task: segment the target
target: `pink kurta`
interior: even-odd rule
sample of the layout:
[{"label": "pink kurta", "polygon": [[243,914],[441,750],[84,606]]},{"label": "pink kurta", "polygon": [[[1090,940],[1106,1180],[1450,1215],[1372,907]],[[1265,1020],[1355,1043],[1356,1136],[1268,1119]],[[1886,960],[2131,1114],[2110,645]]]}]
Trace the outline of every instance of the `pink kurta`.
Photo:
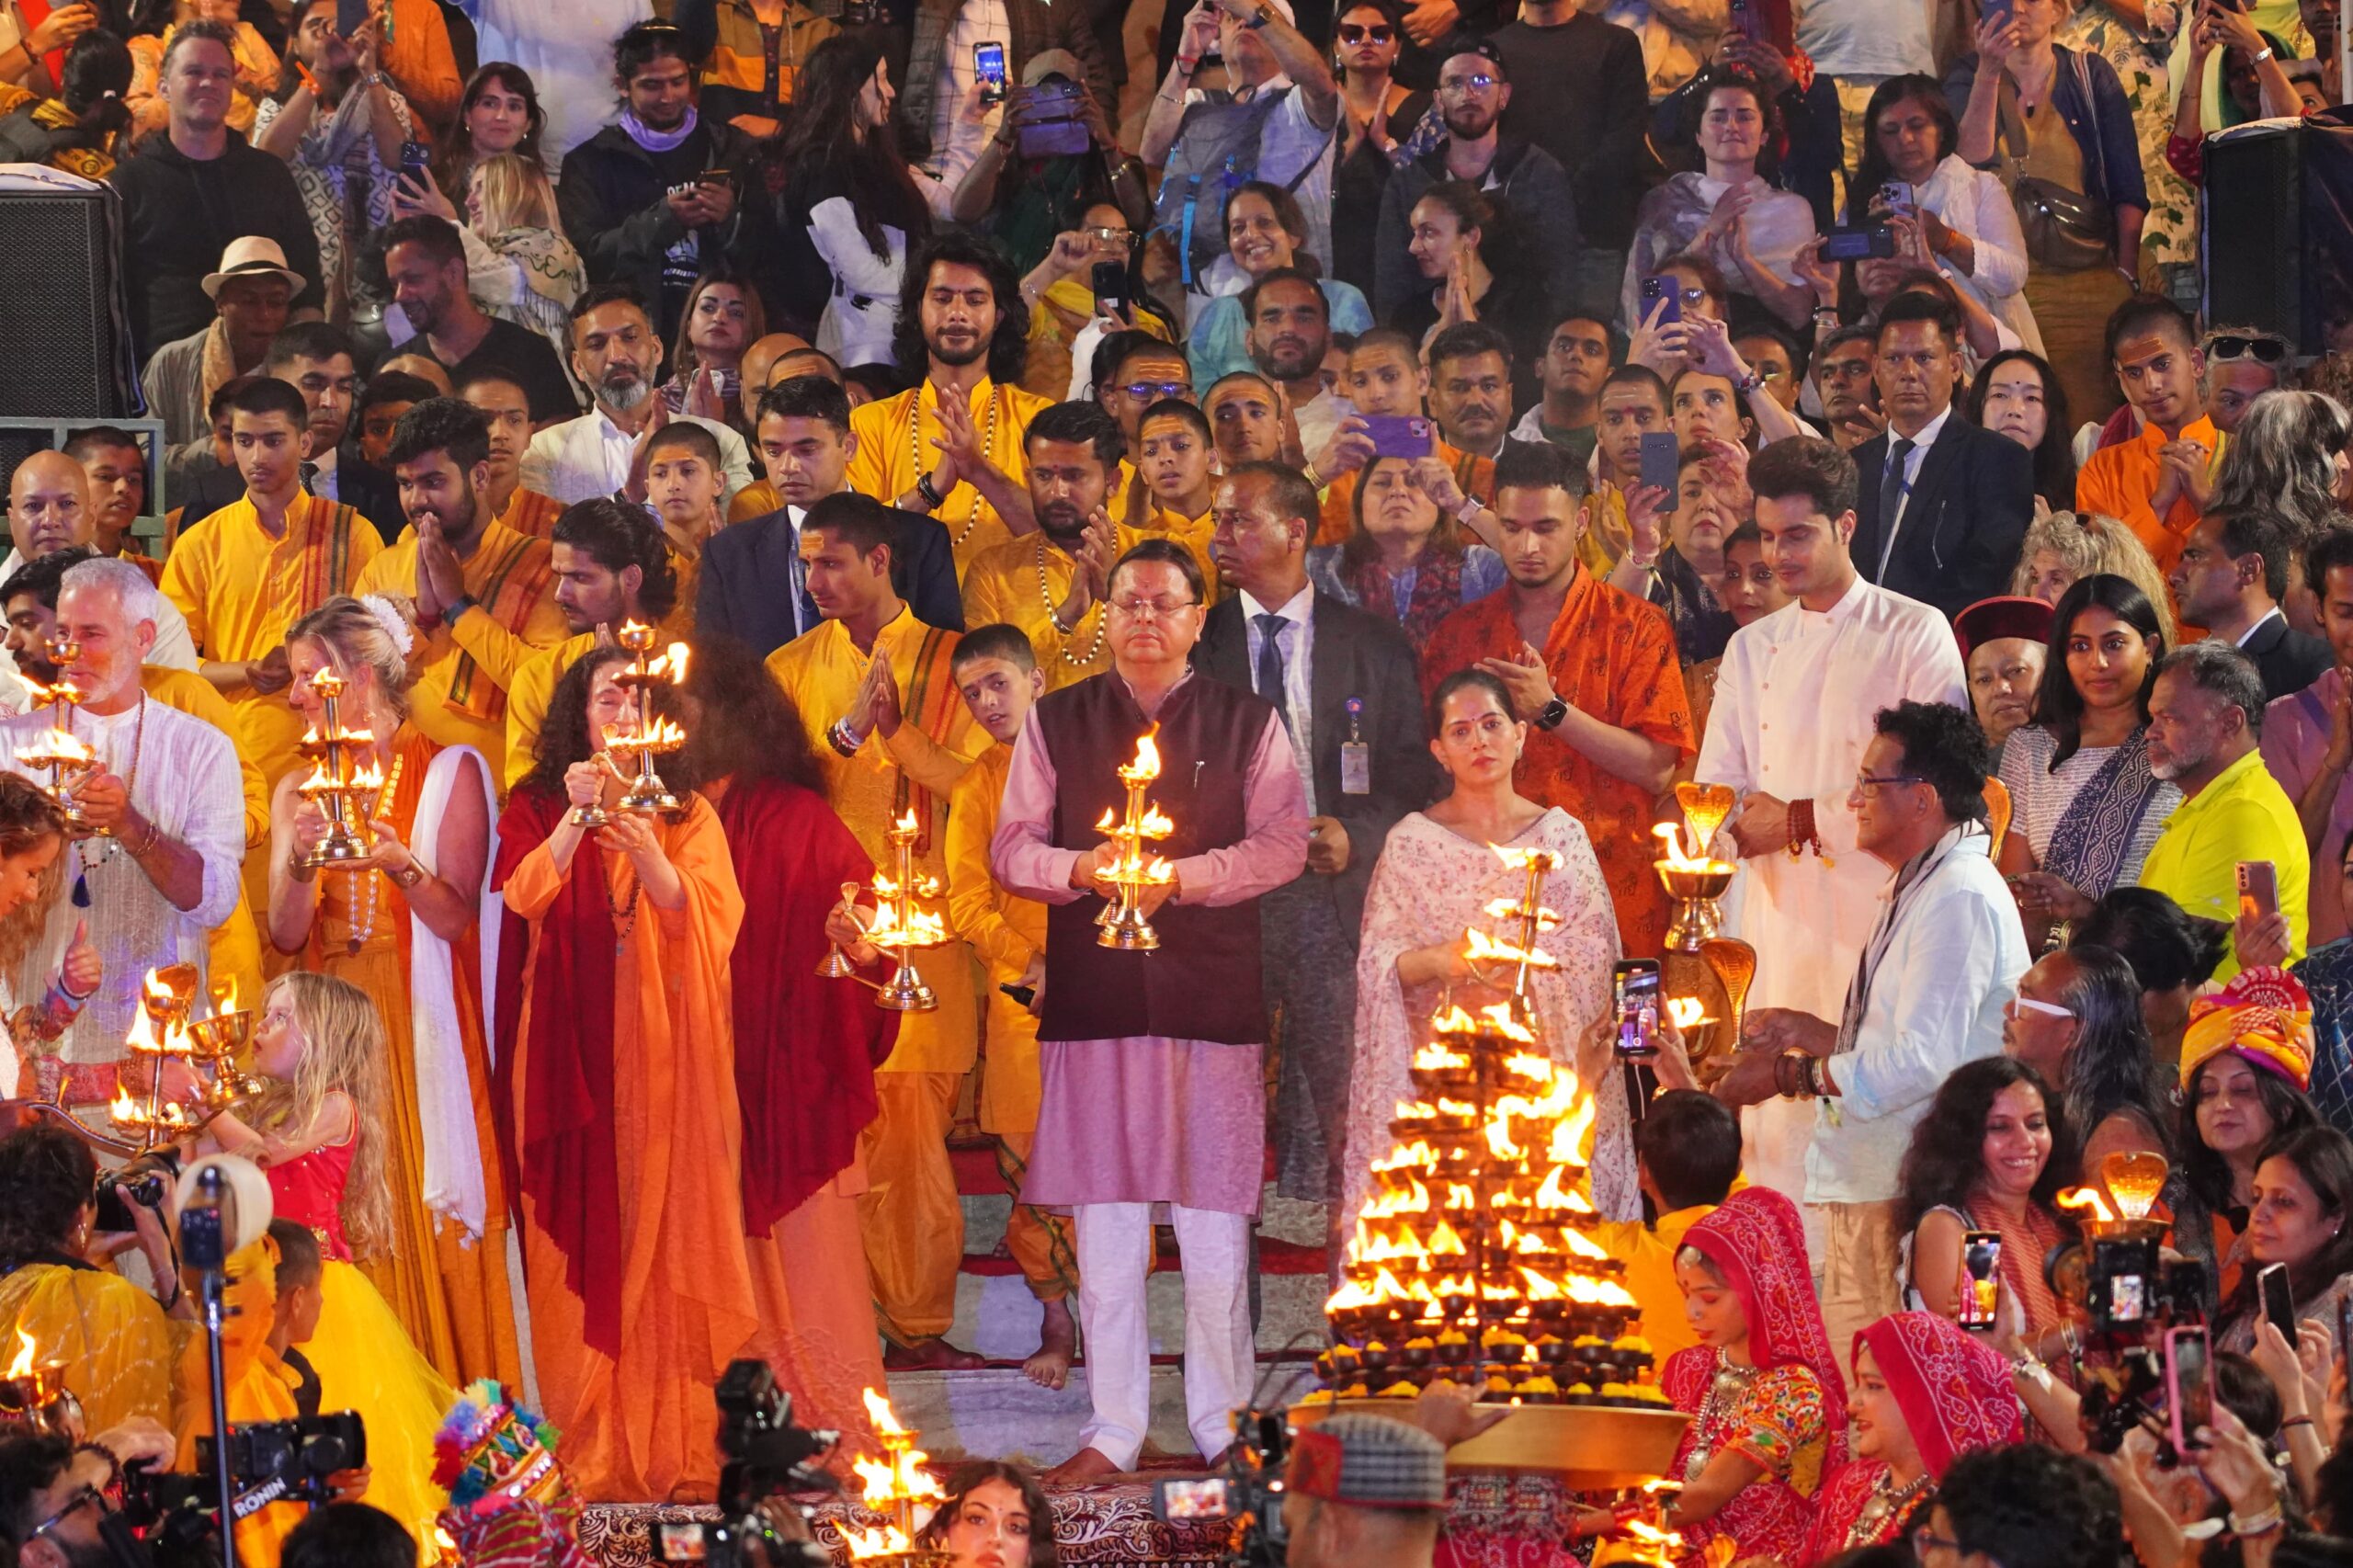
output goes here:
[{"label": "pink kurta", "polygon": [[[1036,1141],[1020,1199],[1026,1204],[1057,1209],[1085,1204],[1167,1201],[1191,1209],[1255,1215],[1263,1176],[1265,1092],[1261,1047],[1146,1036],[1098,1040],[1040,1042],[1041,1094]],[[1238,842],[1175,862],[1183,903],[1223,907],[1258,897],[1297,877],[1304,867],[1308,820],[1303,785],[1279,715],[1270,713],[1245,781],[1246,835]],[[1080,852],[1048,842],[1058,790],[1054,767],[1034,714],[1025,723],[1010,765],[991,856],[995,875],[1008,892],[1051,903],[1068,903],[1080,896],[1068,881]],[[1053,957],[1048,948],[1048,985],[1053,984]]]}]

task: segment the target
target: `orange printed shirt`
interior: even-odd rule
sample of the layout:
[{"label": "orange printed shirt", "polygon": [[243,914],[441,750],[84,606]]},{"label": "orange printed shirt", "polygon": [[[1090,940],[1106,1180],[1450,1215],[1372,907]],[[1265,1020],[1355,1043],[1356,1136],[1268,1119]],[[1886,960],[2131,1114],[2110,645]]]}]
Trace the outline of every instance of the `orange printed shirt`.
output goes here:
[{"label": "orange printed shirt", "polygon": [[[2097,450],[2078,473],[2075,509],[2080,514],[2110,516],[2125,523],[2149,550],[2162,574],[2168,574],[2177,562],[2186,537],[2200,518],[2197,505],[2186,496],[2177,498],[2161,519],[2151,505],[2164,475],[2158,452],[2170,439],[2155,424],[2146,425],[2133,439]],[[2210,417],[2202,416],[2181,430],[2180,438],[2200,442],[2219,459],[2222,440]]]},{"label": "orange printed shirt", "polygon": [[[1663,610],[1600,582],[1580,565],[1541,651],[1554,692],[1573,707],[1607,723],[1669,745],[1684,757],[1696,752],[1696,741],[1670,625]],[[1531,727],[1515,779],[1521,794],[1540,804],[1562,807],[1585,825],[1609,887],[1625,953],[1641,957],[1662,952],[1670,912],[1665,892],[1654,869],[1654,797],[1641,786],[1610,774],[1554,733]],[[1508,588],[1460,608],[1440,622],[1423,651],[1421,666],[1426,694],[1448,675],[1490,657],[1510,657],[1522,646]]]}]

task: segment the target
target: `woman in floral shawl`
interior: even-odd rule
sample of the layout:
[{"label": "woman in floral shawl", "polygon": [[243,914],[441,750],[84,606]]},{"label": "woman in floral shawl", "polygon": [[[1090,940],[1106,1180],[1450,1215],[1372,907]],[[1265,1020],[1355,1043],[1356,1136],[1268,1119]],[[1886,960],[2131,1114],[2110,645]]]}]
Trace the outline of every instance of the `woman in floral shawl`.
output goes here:
[{"label": "woman in floral shawl", "polygon": [[1884,1317],[1857,1335],[1854,1344],[1855,1387],[1846,1412],[1854,1422],[1856,1458],[1833,1476],[1821,1494],[1808,1546],[1792,1568],[1827,1562],[1849,1551],[1899,1540],[1908,1518],[1922,1516],[1948,1468],[1961,1452],[2024,1441],[2021,1408],[2012,1387],[2010,1367],[1999,1353],[1938,1314],[1912,1311]]},{"label": "woman in floral shawl", "polygon": [[1802,1219],[1787,1197],[1761,1186],[1738,1191],[1688,1232],[1675,1264],[1688,1318],[1700,1342],[1667,1359],[1659,1380],[1677,1409],[1692,1414],[1669,1472],[1684,1485],[1666,1519],[1698,1560],[1716,1535],[1731,1538],[1733,1561],[1761,1556],[1799,1563],[1824,1475],[1846,1460],[1844,1382],[1829,1344],[1812,1279]]}]

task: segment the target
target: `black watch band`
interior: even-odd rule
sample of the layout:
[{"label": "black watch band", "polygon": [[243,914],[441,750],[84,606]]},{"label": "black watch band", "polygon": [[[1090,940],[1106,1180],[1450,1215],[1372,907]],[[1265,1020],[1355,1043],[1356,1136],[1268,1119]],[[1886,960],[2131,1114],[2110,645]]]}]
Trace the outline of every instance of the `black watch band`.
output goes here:
[{"label": "black watch band", "polygon": [[1549,732],[1557,728],[1565,719],[1570,710],[1569,703],[1556,695],[1532,721],[1537,728]]}]

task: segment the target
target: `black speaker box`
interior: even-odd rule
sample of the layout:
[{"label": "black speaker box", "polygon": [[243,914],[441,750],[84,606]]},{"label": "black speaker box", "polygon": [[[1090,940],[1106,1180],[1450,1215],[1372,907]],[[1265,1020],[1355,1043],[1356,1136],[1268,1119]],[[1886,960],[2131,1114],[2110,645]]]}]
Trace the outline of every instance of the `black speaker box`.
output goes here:
[{"label": "black speaker box", "polygon": [[39,165],[0,165],[0,256],[6,256],[5,286],[0,286],[0,344],[7,347],[7,370],[0,379],[0,416],[104,420],[142,414],[120,264],[122,222],[119,199],[110,187]]},{"label": "black speaker box", "polygon": [[2200,232],[2204,314],[2209,324],[2250,326],[2281,333],[2307,356],[2324,353],[2330,328],[2353,323],[2353,110],[2340,108],[2296,122],[2263,121],[2210,137],[2204,142]]}]

